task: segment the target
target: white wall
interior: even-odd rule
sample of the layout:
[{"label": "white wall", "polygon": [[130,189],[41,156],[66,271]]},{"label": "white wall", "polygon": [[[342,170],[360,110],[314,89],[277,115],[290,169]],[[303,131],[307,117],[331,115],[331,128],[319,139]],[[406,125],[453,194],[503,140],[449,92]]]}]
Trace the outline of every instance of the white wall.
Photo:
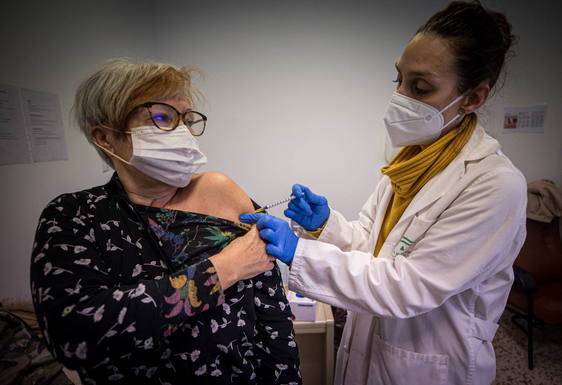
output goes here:
[{"label": "white wall", "polygon": [[[199,107],[209,115],[209,128],[199,142],[210,161],[204,170],[219,170],[228,174],[261,204],[289,195],[291,184],[300,182],[329,197],[330,204],[352,219],[375,185],[383,159],[384,132],[381,119],[395,79],[394,64],[408,40],[422,22],[447,2],[438,0],[421,1],[198,1],[148,0],[140,1],[122,1],[49,3],[35,8],[9,4],[11,19],[0,27],[3,36],[12,36],[6,50],[12,58],[0,61],[0,81],[60,94],[64,117],[68,116],[74,90],[79,82],[109,56],[130,56],[199,66],[207,75],[197,82],[208,100]],[[546,43],[560,34],[560,24],[555,18],[562,10],[556,1],[532,3],[494,0],[485,3],[508,14],[520,39],[505,88],[485,110],[483,118],[504,146],[504,150],[529,179],[550,178],[562,187],[562,145],[559,52],[556,45]],[[22,296],[28,292],[28,267],[32,238],[39,213],[48,200],[60,193],[103,183],[110,175],[103,174],[96,155],[68,119],[64,121],[70,160],[28,165],[0,166],[2,181],[2,211],[6,218],[0,226],[1,242],[0,296]],[[545,134],[503,135],[499,129],[504,105],[522,105],[549,103]]]},{"label": "white wall", "polygon": [[87,143],[70,117],[70,110],[77,85],[104,61],[114,56],[126,56],[147,59],[153,58],[154,44],[153,24],[150,18],[152,2],[146,0],[122,1],[10,1],[2,3],[2,21],[0,25],[0,35],[2,39],[2,58],[0,62],[0,82],[42,91],[58,94],[60,99],[69,160],[27,164],[0,166],[1,193],[0,208],[4,220],[0,221],[0,297],[21,297],[29,295],[28,269],[33,239],[39,215],[46,203],[59,194],[101,184],[109,178],[109,173],[103,174],[100,160],[97,154]]},{"label": "white wall", "polygon": [[[501,142],[504,151],[525,175],[528,181],[547,178],[553,181],[562,189],[562,95],[560,87],[562,86],[562,52],[559,44],[555,42],[562,33],[559,15],[562,15],[562,1],[546,0],[534,2],[501,0],[488,2],[507,14],[519,39],[515,49],[516,55],[508,65],[507,82],[503,90],[493,99],[485,113],[491,132]],[[521,106],[541,104],[545,102],[548,106],[546,125],[544,134],[503,134],[501,130],[503,119],[503,106]]]},{"label": "white wall", "polygon": [[[159,2],[158,23],[169,27],[156,29],[156,44],[160,57],[173,62],[199,65],[208,75],[200,84],[209,102],[201,108],[210,115],[209,128],[201,143],[210,160],[207,169],[218,169],[229,174],[261,203],[287,196],[291,183],[304,183],[327,195],[332,204],[348,216],[354,215],[375,184],[379,164],[383,163],[382,153],[384,132],[381,120],[395,75],[393,63],[399,56],[404,45],[422,22],[446,1],[374,2],[359,1],[336,2],[281,2],[247,1],[224,3],[219,7],[216,2],[180,2],[170,0]],[[562,140],[560,98],[560,51],[546,43],[551,37],[560,35],[560,26],[555,18],[561,9],[560,2],[538,2],[531,8],[527,2],[487,1],[489,6],[506,13],[520,39],[516,48],[517,56],[509,64],[508,79],[505,86],[482,113],[482,120],[502,143],[505,151],[530,180],[549,177],[562,187]],[[502,134],[503,105],[530,105],[544,102],[549,104],[545,134]]]},{"label": "white wall", "polygon": [[[354,216],[376,184],[383,153],[384,135],[381,118],[394,85],[392,81],[395,77],[394,63],[415,28],[429,14],[414,2],[409,21],[402,17],[406,7],[392,2],[300,2],[244,1],[224,3],[218,8],[215,3],[163,1],[158,16],[159,24],[168,23],[168,28],[156,30],[159,56],[175,63],[188,63],[197,65],[205,71],[206,77],[200,84],[209,102],[201,108],[209,114],[208,130],[201,140],[201,146],[210,159],[207,170],[216,169],[230,174],[254,199],[263,204],[289,196],[292,183],[302,183],[327,196],[332,204],[347,215]],[[188,24],[184,22],[186,13],[190,15]]]}]

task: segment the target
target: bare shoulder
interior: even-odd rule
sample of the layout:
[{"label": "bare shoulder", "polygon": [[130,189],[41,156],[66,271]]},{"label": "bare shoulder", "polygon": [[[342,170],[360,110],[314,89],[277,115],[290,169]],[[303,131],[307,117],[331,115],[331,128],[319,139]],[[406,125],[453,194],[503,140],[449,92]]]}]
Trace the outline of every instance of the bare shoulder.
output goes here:
[{"label": "bare shoulder", "polygon": [[202,192],[204,192],[207,198],[219,201],[222,203],[237,209],[240,213],[252,211],[253,207],[251,200],[243,189],[233,180],[227,175],[218,171],[212,171],[197,175],[197,181],[198,188]]},{"label": "bare shoulder", "polygon": [[242,189],[227,175],[221,172],[217,171],[212,171],[204,173],[198,175],[198,183],[202,187],[209,188],[213,188],[219,190],[224,190],[229,193],[244,193]]}]

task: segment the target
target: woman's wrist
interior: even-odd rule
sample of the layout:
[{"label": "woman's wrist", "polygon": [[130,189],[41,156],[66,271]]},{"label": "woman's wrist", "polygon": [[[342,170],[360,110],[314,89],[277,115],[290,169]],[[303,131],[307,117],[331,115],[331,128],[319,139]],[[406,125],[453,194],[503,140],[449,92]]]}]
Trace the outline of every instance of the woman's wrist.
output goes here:
[{"label": "woman's wrist", "polygon": [[321,226],[315,230],[309,230],[305,229],[306,232],[312,236],[317,239],[319,238],[327,223],[329,218],[327,218]]},{"label": "woman's wrist", "polygon": [[210,257],[209,260],[213,265],[216,269],[219,281],[223,290],[224,291],[238,281],[238,276],[235,264],[231,263],[231,258],[222,251],[219,253]]}]

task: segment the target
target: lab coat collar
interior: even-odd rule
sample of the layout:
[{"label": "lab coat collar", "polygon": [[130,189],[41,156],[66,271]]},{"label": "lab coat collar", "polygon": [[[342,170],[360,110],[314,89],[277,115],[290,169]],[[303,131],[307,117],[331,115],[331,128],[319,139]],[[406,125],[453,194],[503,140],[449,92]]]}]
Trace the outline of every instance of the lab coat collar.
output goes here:
[{"label": "lab coat collar", "polygon": [[488,135],[485,131],[482,126],[478,125],[475,130],[471,139],[467,145],[471,145],[470,149],[464,162],[468,162],[482,159],[500,150],[501,146],[499,142],[495,139]]},{"label": "lab coat collar", "polygon": [[438,199],[463,177],[466,171],[466,167],[469,162],[480,160],[500,149],[500,143],[486,134],[482,126],[478,124],[471,137],[459,154],[447,167],[428,182],[416,195],[405,211],[397,224],[404,221],[408,221],[410,217],[422,211],[428,206]]}]

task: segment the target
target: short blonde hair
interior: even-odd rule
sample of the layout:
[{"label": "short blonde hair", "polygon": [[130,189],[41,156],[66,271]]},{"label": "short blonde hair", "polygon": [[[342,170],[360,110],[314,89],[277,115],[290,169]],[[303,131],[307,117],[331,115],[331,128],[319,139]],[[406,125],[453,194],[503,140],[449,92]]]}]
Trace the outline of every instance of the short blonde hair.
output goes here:
[{"label": "short blonde hair", "polygon": [[[76,93],[73,108],[78,125],[90,143],[92,143],[91,132],[91,127],[98,125],[104,125],[119,130],[125,130],[128,115],[132,108],[145,102],[175,97],[185,98],[189,103],[194,104],[194,96],[198,99],[202,96],[194,87],[192,83],[192,74],[199,71],[191,67],[180,67],[163,63],[149,62],[137,64],[126,58],[117,58],[107,62],[97,71],[80,84]],[[96,149],[102,158],[112,167],[112,162],[103,151],[96,147]]]}]

